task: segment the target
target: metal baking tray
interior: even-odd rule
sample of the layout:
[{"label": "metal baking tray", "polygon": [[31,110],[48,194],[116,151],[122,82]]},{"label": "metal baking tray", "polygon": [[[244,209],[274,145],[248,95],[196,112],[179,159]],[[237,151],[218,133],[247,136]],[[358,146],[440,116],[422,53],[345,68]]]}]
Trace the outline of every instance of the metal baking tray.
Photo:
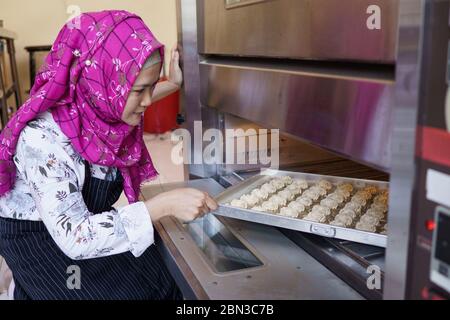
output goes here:
[{"label": "metal baking tray", "polygon": [[357,190],[368,185],[374,185],[382,189],[389,189],[389,183],[385,182],[350,178],[293,172],[266,169],[259,174],[241,182],[227,189],[216,197],[219,207],[214,213],[223,216],[278,227],[314,234],[326,237],[352,241],[382,247],[387,247],[387,236],[382,234],[367,232],[349,228],[338,227],[327,224],[317,223],[297,218],[284,217],[279,215],[255,211],[250,209],[242,209],[226,205],[233,200],[239,198],[243,195],[248,193],[275,177],[288,176],[299,179],[305,179],[309,184],[324,179],[334,184],[343,183],[351,183]]}]

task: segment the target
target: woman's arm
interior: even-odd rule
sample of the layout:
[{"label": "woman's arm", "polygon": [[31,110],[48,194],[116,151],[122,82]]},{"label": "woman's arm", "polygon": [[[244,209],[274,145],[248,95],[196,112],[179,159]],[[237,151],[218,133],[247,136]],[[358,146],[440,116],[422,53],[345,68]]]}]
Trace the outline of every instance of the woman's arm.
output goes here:
[{"label": "woman's arm", "polygon": [[148,247],[154,243],[154,232],[152,223],[166,216],[172,216],[184,221],[191,221],[217,208],[215,201],[206,193],[192,189],[180,189],[166,192],[144,202],[139,202],[101,213],[97,214],[90,212],[84,201],[82,193],[84,177],[84,162],[79,155],[74,152],[66,138],[56,138],[49,133],[39,128],[26,127],[21,134],[14,159],[19,173],[24,179],[30,188],[30,192],[40,216],[51,236],[63,252],[72,259],[79,260],[108,256],[129,251],[138,258]]},{"label": "woman's arm", "polygon": [[160,100],[176,91],[180,88],[179,86],[169,81],[162,81],[157,84],[154,90],[152,97],[152,102],[155,102]]},{"label": "woman's arm", "polygon": [[169,76],[167,81],[159,82],[156,86],[152,96],[152,101],[154,102],[159,100],[167,96],[176,91],[181,87],[183,79],[183,75],[181,69],[179,65],[179,53],[175,45],[171,51],[171,59],[169,69]]},{"label": "woman's arm", "polygon": [[95,215],[89,211],[84,201],[82,194],[84,166],[78,155],[63,141],[56,139],[42,130],[35,128],[27,127],[21,133],[14,160],[19,172],[28,184],[37,209],[51,236],[63,252],[72,259],[77,260],[88,259],[113,255],[129,251],[139,257],[154,241],[152,220],[145,204],[140,202],[120,208]]}]

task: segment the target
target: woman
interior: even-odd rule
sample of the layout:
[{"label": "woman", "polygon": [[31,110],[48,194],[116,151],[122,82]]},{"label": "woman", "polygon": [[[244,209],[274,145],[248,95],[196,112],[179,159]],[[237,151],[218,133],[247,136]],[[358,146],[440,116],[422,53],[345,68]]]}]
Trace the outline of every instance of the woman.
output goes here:
[{"label": "woman", "polygon": [[[182,189],[162,194],[145,202],[138,201],[140,185],[157,175],[143,141],[142,117],[145,110],[152,102],[152,94],[161,95],[167,88],[181,83],[177,52],[173,52],[170,78],[175,84],[156,85],[163,63],[164,49],[138,16],[124,11],[104,11],[82,14],[78,19],[76,28],[63,27],[37,77],[28,100],[11,119],[0,136],[0,252],[12,270],[15,282],[14,299],[180,299],[181,295],[155,248],[152,223],[166,216],[173,216],[187,222],[216,209],[216,202],[208,195],[195,189]],[[130,204],[116,210],[113,206],[123,189]]]}]

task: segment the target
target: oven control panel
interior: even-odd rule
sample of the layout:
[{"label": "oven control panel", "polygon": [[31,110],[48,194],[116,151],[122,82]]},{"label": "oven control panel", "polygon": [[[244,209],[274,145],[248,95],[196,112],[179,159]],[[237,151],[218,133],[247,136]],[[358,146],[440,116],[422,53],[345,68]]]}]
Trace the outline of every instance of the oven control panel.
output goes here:
[{"label": "oven control panel", "polygon": [[440,288],[445,290],[448,293],[450,293],[450,210],[443,207],[437,207],[435,215],[435,222],[436,224],[433,236],[432,252],[430,268],[430,277],[432,282]]}]

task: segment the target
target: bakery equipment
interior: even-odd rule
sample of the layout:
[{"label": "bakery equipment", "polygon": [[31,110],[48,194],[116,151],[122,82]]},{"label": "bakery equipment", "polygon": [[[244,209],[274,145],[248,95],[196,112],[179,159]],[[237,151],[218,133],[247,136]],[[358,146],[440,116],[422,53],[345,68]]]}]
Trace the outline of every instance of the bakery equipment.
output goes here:
[{"label": "bakery equipment", "polygon": [[430,276],[433,283],[448,292],[450,292],[450,211],[447,209],[439,206],[436,210],[435,220],[437,224],[434,234],[433,239],[431,267],[431,274]]},{"label": "bakery equipment", "polygon": [[[185,79],[182,101],[186,119],[185,128],[194,136],[194,132],[210,133],[209,129],[219,128],[226,145],[238,145],[240,140],[265,139],[271,142],[265,147],[246,144],[246,148],[233,154],[225,148],[218,159],[250,159],[259,152],[270,150],[279,133],[279,170],[297,174],[313,174],[351,179],[374,180],[381,184],[389,183],[388,233],[377,241],[351,238],[336,239],[331,228],[298,230],[283,217],[272,216],[270,226],[251,212],[234,210],[226,217],[215,215],[212,221],[186,226],[169,218],[156,225],[161,237],[159,248],[187,297],[201,299],[357,299],[447,298],[449,294],[431,278],[432,226],[436,206],[449,207],[448,200],[430,186],[447,185],[449,173],[450,146],[445,120],[449,32],[449,0],[388,0],[382,1],[340,0],[286,0],[262,1],[178,0],[179,35]],[[271,166],[258,161],[203,163],[203,151],[210,141],[193,144],[189,168],[192,180],[183,185],[201,187],[218,197],[260,177],[261,169]],[[144,191],[148,197],[159,190]],[[380,281],[369,282],[374,277]]]},{"label": "bakery equipment", "polygon": [[[262,185],[266,182],[275,177],[289,176],[295,179],[301,179],[307,181],[312,185],[317,182],[322,180],[332,182],[334,186],[345,183],[349,183],[356,187],[361,189],[366,186],[375,186],[381,189],[387,190],[389,184],[384,182],[317,175],[282,171],[268,169],[244,182],[230,188],[220,194],[216,199],[221,206],[215,214],[238,219],[266,224],[292,230],[315,234],[327,237],[374,245],[381,247],[386,247],[387,243],[387,236],[378,233],[361,231],[354,228],[346,228],[334,226],[327,223],[318,223],[298,218],[285,217],[281,215],[255,211],[250,208],[246,209],[233,207],[230,203],[233,199],[239,199],[243,194],[248,194],[257,187]],[[344,207],[345,202],[341,204],[340,208]],[[316,201],[317,205],[321,201]],[[308,212],[312,211],[309,208]]]}]

